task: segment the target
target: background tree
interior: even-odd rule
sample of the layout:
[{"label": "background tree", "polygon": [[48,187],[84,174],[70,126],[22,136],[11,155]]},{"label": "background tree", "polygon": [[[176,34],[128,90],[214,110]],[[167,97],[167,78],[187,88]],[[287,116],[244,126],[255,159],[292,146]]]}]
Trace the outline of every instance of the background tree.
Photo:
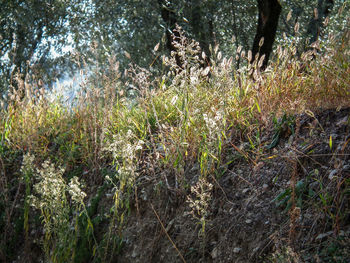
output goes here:
[{"label": "background tree", "polygon": [[[195,39],[210,59],[210,47],[219,44],[224,56],[236,56],[237,52],[247,51],[253,47],[253,59],[257,53],[265,56],[262,67],[266,67],[272,51],[274,38],[278,45],[298,44],[298,52],[304,51],[314,39],[326,39],[328,32],[341,30],[347,18],[338,16],[336,10],[343,6],[349,10],[349,1],[317,0],[228,0],[224,1],[204,0],[181,0],[177,1],[161,0],[140,1],[136,0],[75,0],[71,1],[63,0],[44,1],[40,0],[0,0],[0,89],[5,90],[9,84],[15,85],[15,77],[17,73],[23,78],[29,73],[34,73],[36,82],[40,77],[47,83],[67,72],[75,73],[74,68],[84,68],[88,71],[94,71],[108,75],[110,59],[121,62],[118,67],[122,70],[128,67],[130,62],[139,66],[147,68],[156,73],[163,70],[160,56],[175,50],[170,40],[176,23],[183,28],[187,37]],[[323,23],[327,14],[330,18],[329,30],[325,32]],[[237,56],[237,68],[246,62]],[[160,47],[156,55],[152,50],[158,42]],[[264,37],[264,44],[259,48],[260,37]],[[297,22],[299,26],[299,33],[293,31]],[[291,10],[290,20],[286,19]],[[319,16],[315,17],[315,7]],[[126,52],[131,56],[125,56]]]},{"label": "background tree", "polygon": [[[315,40],[319,39],[326,44],[329,32],[341,31],[344,26],[346,19],[343,14],[348,12],[341,12],[338,14],[339,9],[346,8],[349,12],[350,3],[348,0],[344,1],[323,1],[315,0],[311,1],[299,0],[280,0],[281,4],[283,8],[281,13],[279,26],[277,31],[276,40],[279,44],[286,46],[292,43],[298,48],[297,53],[299,54],[308,49],[311,43],[315,42]],[[327,16],[330,19],[326,30],[326,24],[324,23]],[[298,32],[295,32],[295,28],[298,28]],[[315,14],[317,14],[317,18],[316,20]],[[319,13],[323,15],[319,16]],[[343,17],[339,17],[340,14]],[[318,9],[322,10],[319,12]]]},{"label": "background tree", "polygon": [[62,52],[62,48],[67,45],[68,21],[70,14],[70,5],[74,5],[74,1],[69,1],[57,0],[53,1],[31,0],[26,1],[14,0],[2,0],[0,12],[0,73],[1,77],[0,86],[0,90],[4,89],[6,85],[16,85],[16,73],[24,79],[27,74],[34,70],[36,74],[46,78],[56,78],[59,74],[57,68],[61,62],[57,55]]},{"label": "background tree", "polygon": [[258,60],[263,57],[261,68],[264,69],[266,68],[275,38],[276,33],[280,14],[282,8],[278,0],[258,0],[258,22],[257,29],[253,44],[252,51],[252,61]]},{"label": "background tree", "polygon": [[308,28],[308,32],[311,36],[310,39],[310,43],[312,43],[318,40],[320,33],[322,26],[323,28],[323,23],[326,18],[327,17],[328,17],[334,5],[334,1],[332,0],[318,0],[317,5],[317,9],[315,6],[314,11],[314,15],[309,24]]},{"label": "background tree", "polygon": [[[169,1],[163,0],[158,0],[160,11],[161,16],[164,21],[166,30],[165,32],[166,36],[166,45],[169,51],[172,52],[177,52],[176,44],[180,44],[180,40],[181,41],[179,32],[176,29],[176,25],[178,24],[176,14],[175,7],[176,6]],[[179,55],[175,55],[176,62],[179,67],[182,67],[182,62]]]}]

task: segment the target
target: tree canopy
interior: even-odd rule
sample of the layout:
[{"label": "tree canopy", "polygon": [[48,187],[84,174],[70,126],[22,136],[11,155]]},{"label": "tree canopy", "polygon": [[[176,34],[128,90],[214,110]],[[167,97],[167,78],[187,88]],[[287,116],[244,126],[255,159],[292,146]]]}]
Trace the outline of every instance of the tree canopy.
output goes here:
[{"label": "tree canopy", "polygon": [[[67,72],[67,67],[80,67],[98,63],[102,65],[108,63],[108,57],[115,56],[123,69],[131,62],[142,67],[152,66],[155,71],[162,68],[161,60],[154,55],[153,47],[160,42],[159,53],[164,54],[176,50],[173,44],[178,34],[174,30],[176,25],[181,26],[189,38],[195,39],[206,54],[208,64],[212,47],[220,43],[220,49],[226,56],[235,56],[237,50],[244,51],[252,50],[253,60],[257,53],[264,56],[263,67],[266,67],[275,42],[284,44],[297,37],[301,50],[306,49],[309,44],[324,37],[323,28],[328,23],[335,30],[340,30],[346,18],[337,16],[337,10],[341,7],[349,9],[349,1],[317,0],[310,1],[300,0],[295,1],[285,0],[229,0],[225,1],[203,0],[182,0],[178,1],[160,0],[143,1],[129,0],[119,1],[103,0],[99,1],[93,0],[54,0],[50,1],[36,0],[23,1],[19,0],[2,0],[0,14],[0,90],[4,91],[10,86],[16,86],[16,76],[25,79],[28,73],[33,73],[47,83]],[[240,66],[239,59],[236,66]],[[295,28],[299,29],[297,34]]]}]

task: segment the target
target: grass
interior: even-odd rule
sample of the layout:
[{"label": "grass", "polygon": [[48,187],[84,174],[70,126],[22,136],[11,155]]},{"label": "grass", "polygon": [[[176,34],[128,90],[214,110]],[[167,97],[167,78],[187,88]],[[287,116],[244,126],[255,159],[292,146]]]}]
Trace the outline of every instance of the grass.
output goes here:
[{"label": "grass", "polygon": [[[168,74],[152,79],[150,72],[133,67],[127,73],[137,90],[138,97],[130,99],[121,91],[127,89],[127,84],[113,78],[101,77],[105,86],[96,89],[93,84],[97,81],[87,79],[80,95],[76,97],[74,104],[68,106],[58,97],[51,101],[45,90],[24,83],[21,91],[12,91],[6,107],[2,108],[0,114],[0,166],[1,176],[0,207],[11,207],[2,210],[0,217],[1,229],[14,227],[9,224],[17,214],[23,219],[23,227],[11,233],[29,242],[39,242],[47,260],[54,262],[82,262],[86,260],[107,262],[110,251],[119,252],[123,242],[122,229],[125,224],[138,189],[138,179],[142,176],[152,177],[157,183],[164,179],[165,186],[188,193],[188,202],[194,217],[201,226],[201,234],[205,237],[208,204],[212,188],[207,179],[223,174],[228,163],[226,158],[233,149],[249,162],[258,163],[265,149],[260,140],[260,134],[271,125],[275,125],[276,133],[280,134],[284,127],[276,120],[283,117],[289,129],[293,129],[293,117],[284,117],[306,112],[312,113],[321,109],[350,107],[349,31],[324,46],[321,54],[312,54],[311,50],[299,58],[293,57],[293,47],[277,47],[277,57],[267,70],[262,72],[248,64],[239,70],[233,69],[233,58],[223,58],[218,48],[214,49],[211,66],[204,69],[200,67],[201,55],[194,41],[181,48],[183,60],[188,62],[184,70],[178,68],[173,57],[163,58]],[[95,186],[105,184],[113,191],[113,202],[103,211],[92,209],[89,203],[102,199]],[[13,260],[10,252],[12,236],[6,236],[1,242],[1,260]],[[186,167],[199,164],[199,173],[195,186],[189,187],[192,180],[186,172]],[[328,213],[329,203],[338,197],[326,197],[320,205]],[[293,190],[292,185],[280,199],[287,198],[288,206],[292,200]],[[90,250],[90,259],[82,257],[82,252],[88,246]],[[108,226],[106,232],[98,233],[96,226]],[[59,194],[48,192],[52,183],[57,184],[54,188]],[[165,178],[159,178],[160,171],[168,171]],[[18,190],[19,198],[10,191],[14,187]],[[343,181],[342,185],[349,190],[349,181]],[[239,148],[243,142],[248,142],[248,148]],[[339,195],[322,191],[318,195]],[[30,230],[37,230],[35,237],[30,237]],[[38,213],[42,217],[39,223],[34,219]],[[20,100],[19,92],[27,94]]]}]

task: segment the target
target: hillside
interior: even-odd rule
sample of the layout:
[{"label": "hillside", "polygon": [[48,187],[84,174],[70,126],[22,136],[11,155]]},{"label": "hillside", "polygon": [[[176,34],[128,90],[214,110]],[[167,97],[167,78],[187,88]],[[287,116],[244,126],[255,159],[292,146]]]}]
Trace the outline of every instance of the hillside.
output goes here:
[{"label": "hillside", "polygon": [[[110,75],[84,81],[79,95],[71,105],[67,105],[61,96],[51,99],[43,88],[21,83],[21,89],[12,92],[0,112],[0,233],[0,262],[350,262],[350,108],[349,31],[322,46],[298,56],[293,46],[277,48],[277,55],[266,71],[261,71],[258,63],[235,69],[232,65],[234,58],[223,58],[217,46],[214,51],[211,67],[202,68],[198,60],[201,55],[194,41],[178,49],[186,67],[181,69],[177,66],[175,56],[164,59],[165,71],[163,76],[155,77],[150,71],[133,66],[125,73],[128,83],[122,82],[116,61],[110,65]],[[243,52],[238,54],[241,60],[251,60]]]},{"label": "hillside", "polygon": [[[130,218],[123,232],[126,242],[117,262],[181,262],[180,252],[187,262],[347,262],[350,258],[349,244],[350,240],[349,187],[350,164],[349,159],[349,124],[350,108],[338,111],[330,110],[324,111],[312,117],[304,114],[297,116],[297,134],[284,134],[276,147],[272,150],[268,150],[255,159],[246,159],[243,153],[249,153],[249,143],[240,145],[241,154],[234,151],[227,155],[220,169],[221,175],[207,178],[207,183],[200,180],[200,166],[192,165],[185,168],[184,177],[192,187],[196,187],[197,191],[186,192],[170,187],[155,192],[154,187],[158,182],[140,178],[138,190],[140,194],[138,200],[132,200],[138,204],[131,212]],[[274,134],[271,130],[263,133],[263,144],[271,140]],[[197,210],[191,209],[191,203],[200,199]],[[194,218],[194,214],[199,217],[198,210],[205,213],[206,219]],[[333,139],[333,147],[328,147],[330,135]],[[205,221],[205,228],[203,232],[199,223]]]}]

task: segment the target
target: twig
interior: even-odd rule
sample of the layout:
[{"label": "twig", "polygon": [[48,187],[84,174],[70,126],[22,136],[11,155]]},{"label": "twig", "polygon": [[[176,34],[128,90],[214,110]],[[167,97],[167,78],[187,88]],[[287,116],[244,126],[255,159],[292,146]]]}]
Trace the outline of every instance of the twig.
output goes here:
[{"label": "twig", "polygon": [[243,181],[250,185],[251,186],[253,191],[257,192],[257,190],[255,189],[253,184],[243,177],[238,174],[235,173],[231,171],[231,175],[232,174],[238,177]]},{"label": "twig", "polygon": [[175,248],[183,262],[186,263],[186,262],[178,248],[176,246],[167,232],[155,209],[154,208],[153,204],[151,204],[151,207],[159,222],[164,232],[173,246]]},{"label": "twig", "polygon": [[226,193],[222,187],[213,175],[211,175],[212,178],[217,185],[220,189],[224,195],[225,198],[228,203],[233,204],[235,204],[229,200]]},{"label": "twig", "polygon": [[247,159],[249,159],[254,165],[258,165],[257,164],[247,153],[240,149],[232,143],[231,144],[231,145],[233,148]]}]

